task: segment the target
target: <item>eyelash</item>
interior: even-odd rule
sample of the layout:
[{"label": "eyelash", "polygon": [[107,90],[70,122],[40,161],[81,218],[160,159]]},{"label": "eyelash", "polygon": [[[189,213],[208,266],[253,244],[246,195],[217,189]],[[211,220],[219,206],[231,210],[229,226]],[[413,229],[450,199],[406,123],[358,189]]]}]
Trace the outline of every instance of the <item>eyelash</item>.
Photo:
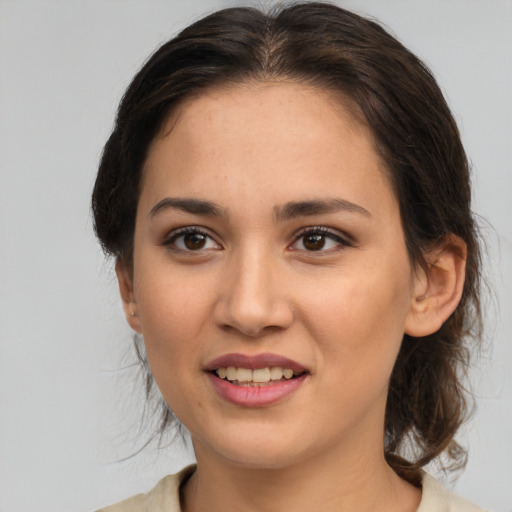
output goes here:
[{"label": "eyelash", "polygon": [[200,235],[214,242],[218,247],[219,245],[208,232],[196,226],[185,226],[187,227],[180,228],[173,231],[162,241],[162,245],[168,247],[172,250],[177,252],[188,253],[200,253],[202,248],[197,250],[189,249],[185,249],[173,247],[178,239],[188,234]]},{"label": "eyelash", "polygon": [[[342,250],[347,247],[353,247],[353,243],[338,233],[324,226],[304,227],[295,237],[294,241],[289,247],[291,250],[302,251],[306,253],[311,253],[328,254]],[[205,237],[205,244],[208,244],[208,239],[219,247],[221,247],[213,238],[209,233],[197,226],[187,226],[173,231],[163,240],[162,245],[168,247],[172,250],[183,253],[199,253],[203,252],[204,248],[200,246],[197,250],[191,249],[179,248],[175,246],[177,240],[188,234],[199,235]],[[318,236],[335,242],[339,247],[327,249],[322,248],[325,243],[318,249],[296,248],[295,245],[302,239],[304,245],[304,239],[308,236]]]},{"label": "eyelash", "polygon": [[348,238],[340,235],[339,232],[334,231],[324,226],[311,227],[303,228],[296,236],[292,246],[296,244],[301,240],[308,236],[315,235],[327,238],[337,243],[340,247],[324,250],[322,248],[318,250],[296,249],[294,250],[300,250],[309,253],[330,253],[340,251],[347,247],[353,247],[354,245]]}]

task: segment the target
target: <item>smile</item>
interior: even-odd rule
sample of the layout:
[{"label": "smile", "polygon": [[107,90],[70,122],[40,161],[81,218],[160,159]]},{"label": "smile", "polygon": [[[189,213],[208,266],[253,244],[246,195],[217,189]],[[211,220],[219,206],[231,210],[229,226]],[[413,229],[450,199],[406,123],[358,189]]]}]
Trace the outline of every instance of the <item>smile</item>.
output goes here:
[{"label": "smile", "polygon": [[210,382],[218,397],[237,406],[253,408],[264,407],[278,403],[297,392],[310,377],[310,371],[297,362],[283,356],[269,353],[253,355],[231,353],[233,354],[226,354],[211,361],[206,365],[205,370]]},{"label": "smile", "polygon": [[252,387],[266,385],[273,385],[286,380],[292,379],[295,375],[293,369],[289,368],[284,368],[276,366],[253,369],[247,368],[239,368],[230,366],[218,368],[215,372],[220,379],[226,380],[233,384],[243,386]]}]

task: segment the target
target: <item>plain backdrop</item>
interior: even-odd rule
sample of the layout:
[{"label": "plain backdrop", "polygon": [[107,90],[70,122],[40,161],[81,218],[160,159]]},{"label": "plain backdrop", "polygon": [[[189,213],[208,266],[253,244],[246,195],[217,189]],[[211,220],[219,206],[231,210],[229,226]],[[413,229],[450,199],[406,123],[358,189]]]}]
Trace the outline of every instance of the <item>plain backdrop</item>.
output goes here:
[{"label": "plain backdrop", "polygon": [[[139,433],[142,396],[131,361],[131,335],[124,322],[111,263],[105,260],[93,236],[89,208],[90,194],[101,149],[110,132],[116,107],[131,78],[154,48],[203,13],[241,2],[177,0],[0,0],[0,512],[62,512],[91,510],[152,487],[158,478],[193,460],[192,454],[179,443],[159,452],[153,444],[134,457],[126,459],[145,443],[145,432]],[[356,0],[337,3],[382,20],[400,39],[430,65],[448,97],[474,168],[474,208],[485,220],[483,232],[488,241],[487,269],[495,304],[489,309],[485,348],[471,377],[478,404],[474,419],[461,434],[461,440],[471,448],[468,469],[455,485],[456,491],[496,512],[512,512],[512,205],[512,2],[508,0]]]}]

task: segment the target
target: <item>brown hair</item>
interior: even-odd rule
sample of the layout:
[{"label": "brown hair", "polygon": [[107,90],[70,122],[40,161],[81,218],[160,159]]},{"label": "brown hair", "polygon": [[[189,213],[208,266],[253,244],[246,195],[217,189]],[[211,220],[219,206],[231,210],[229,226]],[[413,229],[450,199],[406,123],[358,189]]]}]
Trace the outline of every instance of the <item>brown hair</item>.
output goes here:
[{"label": "brown hair", "polygon": [[[340,93],[355,104],[373,135],[377,150],[385,163],[399,203],[408,252],[413,262],[427,268],[424,254],[451,234],[461,237],[467,245],[466,276],[462,299],[454,312],[437,333],[423,338],[405,336],[391,377],[385,421],[385,454],[390,465],[401,475],[417,482],[417,469],[444,453],[453,466],[463,466],[465,453],[453,439],[467,414],[463,377],[467,369],[469,354],[466,342],[472,337],[478,340],[481,321],[479,287],[480,277],[480,255],[475,222],[470,209],[471,194],[468,164],[456,124],[433,76],[423,63],[377,23],[330,4],[320,3],[299,3],[265,13],[253,8],[231,8],[214,13],[194,23],[155,52],[134,78],[121,101],[113,132],[104,148],[92,199],[96,233],[106,252],[130,264],[142,168],[150,144],[173,108],[185,99],[216,85],[271,80],[289,80]],[[162,430],[170,424],[173,416],[166,407],[163,411]],[[147,391],[151,392],[152,378],[148,376]]]}]

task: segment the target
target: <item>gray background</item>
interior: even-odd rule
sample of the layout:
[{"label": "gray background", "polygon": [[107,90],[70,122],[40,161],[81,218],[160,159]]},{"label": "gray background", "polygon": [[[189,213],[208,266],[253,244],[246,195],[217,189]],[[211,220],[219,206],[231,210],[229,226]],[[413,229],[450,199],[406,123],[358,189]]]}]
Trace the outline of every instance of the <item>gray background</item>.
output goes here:
[{"label": "gray background", "polygon": [[[240,2],[172,0],[0,0],[0,511],[9,512],[90,510],[151,487],[160,476],[180,468],[192,456],[179,445],[158,453],[154,446],[128,461],[119,461],[140,447],[145,437],[137,434],[142,401],[131,362],[131,336],[123,318],[110,262],[105,261],[94,239],[89,214],[89,197],[101,148],[111,129],[115,108],[128,81],[155,47],[202,13]],[[362,0],[337,3],[378,18],[432,67],[449,99],[475,170],[475,210],[489,222],[483,230],[488,242],[487,272],[494,293],[494,306],[490,308],[486,346],[471,377],[477,398],[477,414],[460,437],[471,447],[468,468],[455,487],[458,492],[496,512],[512,511],[512,264],[512,137],[512,2],[508,0]]]}]

